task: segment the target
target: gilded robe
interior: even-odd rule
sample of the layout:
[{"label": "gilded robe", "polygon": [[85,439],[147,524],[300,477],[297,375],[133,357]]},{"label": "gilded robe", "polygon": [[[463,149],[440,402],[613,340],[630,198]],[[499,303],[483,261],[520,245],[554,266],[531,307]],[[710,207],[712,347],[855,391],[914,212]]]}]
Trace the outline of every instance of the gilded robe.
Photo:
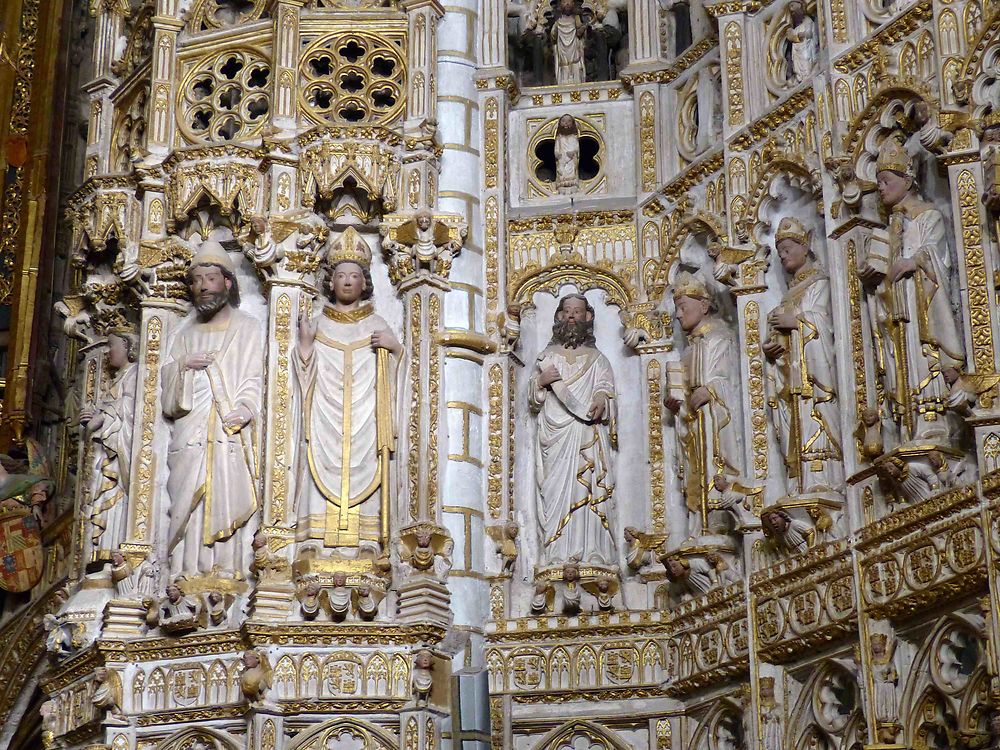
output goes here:
[{"label": "gilded robe", "polygon": [[380,537],[382,492],[388,492],[389,456],[395,445],[396,378],[399,358],[384,349],[374,349],[371,344],[372,333],[389,327],[368,303],[351,312],[341,312],[327,305],[320,314],[314,347],[308,359],[296,354],[295,371],[302,396],[305,446],[300,467],[296,511],[298,540],[321,539],[327,548],[367,546],[378,551]]},{"label": "gilded robe", "polygon": [[130,364],[116,373],[103,397],[96,406],[95,413],[103,416],[102,426],[93,433],[95,467],[90,516],[91,527],[92,561],[109,561],[126,537],[129,480],[138,368],[136,364]]},{"label": "gilded robe", "polygon": [[[242,531],[258,507],[256,427],[261,409],[264,371],[263,324],[235,308],[228,323],[199,322],[194,313],[181,325],[170,348],[169,359],[162,371],[163,414],[173,421],[168,457],[169,475],[166,487],[170,498],[168,545],[172,574],[210,574],[215,566],[221,571],[245,571],[249,548]],[[253,415],[251,421],[239,431],[226,430],[222,418],[241,405]],[[187,353],[215,352],[214,361],[205,370],[182,369],[181,362]]]},{"label": "gilded robe", "polygon": [[[582,346],[576,349],[566,349],[559,345],[551,345],[539,354],[529,386],[529,406],[537,415],[536,464],[537,508],[543,565],[560,565],[577,555],[582,563],[612,565],[617,563],[612,507],[615,479],[612,450],[616,448],[616,391],[610,361],[594,347]],[[551,364],[555,365],[562,378],[546,388],[538,384],[539,374]],[[601,421],[589,420],[588,410],[599,395],[607,398],[607,407]]]},{"label": "gilded robe", "polygon": [[786,350],[770,370],[772,390],[772,414],[785,460],[790,492],[817,492],[836,489],[842,482],[842,457],[840,417],[836,399],[836,378],[829,278],[823,269],[815,265],[807,265],[793,279],[778,309],[796,317],[797,328],[787,333],[773,333],[782,343]]}]

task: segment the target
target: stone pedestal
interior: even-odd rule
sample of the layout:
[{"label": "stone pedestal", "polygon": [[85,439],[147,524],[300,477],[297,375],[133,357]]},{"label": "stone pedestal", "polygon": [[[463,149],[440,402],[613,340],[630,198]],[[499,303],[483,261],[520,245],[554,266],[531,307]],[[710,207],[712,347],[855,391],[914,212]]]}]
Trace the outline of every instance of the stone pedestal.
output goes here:
[{"label": "stone pedestal", "polygon": [[250,603],[250,616],[254,621],[279,622],[287,620],[290,616],[295,598],[295,588],[291,581],[268,581],[258,585],[251,596]]},{"label": "stone pedestal", "polygon": [[116,599],[109,602],[104,609],[103,624],[101,633],[103,638],[112,639],[119,637],[133,637],[143,632],[146,625],[146,619],[147,608],[141,601]]},{"label": "stone pedestal", "polygon": [[412,576],[398,586],[398,597],[397,614],[399,623],[432,623],[448,627],[452,620],[449,590],[443,582],[433,576]]}]

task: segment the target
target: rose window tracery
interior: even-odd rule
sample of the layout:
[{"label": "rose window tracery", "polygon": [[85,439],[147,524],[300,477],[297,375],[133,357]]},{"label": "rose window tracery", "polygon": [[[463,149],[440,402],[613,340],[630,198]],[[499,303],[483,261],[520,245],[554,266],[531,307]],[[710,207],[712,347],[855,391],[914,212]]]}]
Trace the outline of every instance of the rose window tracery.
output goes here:
[{"label": "rose window tracery", "polygon": [[191,140],[214,142],[238,141],[253,137],[265,123],[270,106],[269,88],[271,75],[270,64],[261,53],[249,50],[225,52],[210,56],[194,67],[184,82],[184,106],[179,112],[182,129]]},{"label": "rose window tracery", "polygon": [[321,124],[383,124],[391,122],[401,113],[404,104],[405,66],[402,39],[387,35],[376,35],[361,31],[353,31],[317,39],[303,55],[300,70],[304,83],[301,89],[301,106],[310,118]]}]

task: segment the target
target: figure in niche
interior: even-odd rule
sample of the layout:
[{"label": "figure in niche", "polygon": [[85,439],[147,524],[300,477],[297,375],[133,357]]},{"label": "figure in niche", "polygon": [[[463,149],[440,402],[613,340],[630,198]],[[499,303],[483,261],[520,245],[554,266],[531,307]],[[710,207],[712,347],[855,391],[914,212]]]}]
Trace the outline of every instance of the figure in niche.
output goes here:
[{"label": "figure in niche", "polygon": [[623,53],[627,57],[627,44],[622,45],[622,31],[617,9],[606,4],[593,3],[594,14],[592,18],[584,18],[586,29],[585,58],[585,71],[586,81],[602,81],[611,80],[617,76],[617,71],[627,65],[627,59],[619,60]]},{"label": "figure in niche", "polygon": [[688,534],[694,538],[707,530],[708,515],[715,502],[709,495],[715,488],[715,476],[720,475],[733,481],[742,475],[739,413],[740,395],[737,388],[739,367],[736,344],[731,331],[718,314],[717,305],[702,281],[684,272],[675,282],[673,292],[677,319],[688,340],[681,362],[682,383],[670,383],[664,401],[666,408],[677,416],[683,467],[683,487],[689,514]]},{"label": "figure in niche", "polygon": [[192,260],[186,278],[196,310],[179,326],[162,373],[163,414],[173,422],[167,460],[169,469],[167,491],[170,499],[168,545],[172,576],[179,573],[213,575],[223,572],[235,573],[246,570],[244,530],[258,506],[256,450],[253,425],[258,418],[262,395],[264,353],[262,324],[238,309],[240,298],[232,260],[219,242],[206,241]]},{"label": "figure in niche", "polygon": [[581,19],[581,12],[575,0],[559,0],[555,9],[556,15],[550,34],[554,46],[555,76],[557,85],[586,83],[585,62],[584,58],[587,27]]},{"label": "figure in niche", "polygon": [[536,462],[537,488],[536,503],[542,550],[542,565],[562,565],[574,555],[582,562],[611,565],[617,561],[616,546],[612,535],[611,506],[615,484],[613,451],[617,449],[616,420],[616,390],[610,362],[597,348],[594,333],[594,309],[582,294],[571,294],[560,299],[554,318],[552,340],[538,356],[529,385],[529,406],[537,416]]},{"label": "figure in niche", "polygon": [[203,621],[203,611],[201,603],[196,597],[185,595],[176,581],[167,586],[165,592],[166,596],[147,615],[147,623],[152,627],[158,625],[164,632],[177,635],[192,631],[200,626]]},{"label": "figure in niche", "polygon": [[300,319],[295,371],[303,401],[305,442],[297,502],[297,541],[320,540],[324,547],[380,556],[387,551],[390,456],[395,447],[396,375],[402,348],[382,317],[376,314],[370,301],[373,291],[370,273],[371,250],[355,229],[348,227],[331,247],[326,257],[327,273],[322,287],[329,298],[316,318],[304,314]]},{"label": "figure in niche", "polygon": [[885,742],[894,742],[896,737],[896,726],[899,716],[897,711],[896,690],[899,678],[894,662],[895,644],[890,645],[887,636],[881,633],[876,633],[871,636],[870,645],[874,683],[874,697],[876,717],[878,721],[878,738]]},{"label": "figure in niche", "polygon": [[789,553],[794,554],[804,552],[813,544],[817,530],[802,520],[792,518],[787,511],[770,509],[761,514],[761,526],[766,536]]},{"label": "figure in niche", "polygon": [[579,131],[575,118],[568,113],[559,118],[554,146],[556,161],[556,186],[559,194],[570,194],[576,192],[579,188],[579,177],[580,147]]},{"label": "figure in niche", "polygon": [[132,331],[115,331],[108,336],[107,366],[111,374],[111,381],[100,401],[93,407],[84,407],[80,413],[80,420],[92,440],[96,442],[94,481],[91,491],[92,503],[90,514],[92,551],[91,562],[109,562],[125,537],[127,518],[127,503],[137,380],[138,339]]},{"label": "figure in niche", "polygon": [[879,196],[889,213],[889,233],[885,243],[873,236],[864,265],[859,270],[859,277],[866,286],[874,325],[879,331],[884,390],[903,441],[947,439],[948,425],[943,417],[949,393],[948,377],[961,370],[965,359],[964,344],[953,306],[952,260],[943,214],[931,204],[922,200],[916,188],[914,161],[896,137],[888,137],[880,149],[876,167]]},{"label": "figure in niche", "polygon": [[807,80],[813,73],[818,53],[818,45],[817,32],[815,21],[807,14],[804,3],[800,0],[792,0],[788,6],[789,26],[785,36],[789,46],[789,79],[795,83],[801,83]]},{"label": "figure in niche", "polygon": [[514,29],[508,33],[508,44],[511,51],[517,53],[510,56],[513,69],[520,74],[522,86],[536,86],[545,84],[546,72],[545,60],[548,39],[544,30],[545,20],[542,14],[542,1],[532,0],[523,5],[509,4],[508,15],[513,18]]},{"label": "figure in niche", "polygon": [[775,678],[768,676],[762,676],[759,681],[760,699],[760,713],[763,735],[763,750],[783,750],[783,738],[781,708],[777,701],[775,693]]},{"label": "figure in niche", "polygon": [[812,234],[796,219],[785,217],[779,224],[775,237],[775,248],[789,284],[780,304],[768,316],[768,338],[761,346],[768,360],[774,364],[770,371],[773,387],[772,414],[785,459],[789,493],[829,493],[837,490],[841,483],[842,449],[836,396],[833,333],[829,280],[825,270],[817,263],[812,246]]}]

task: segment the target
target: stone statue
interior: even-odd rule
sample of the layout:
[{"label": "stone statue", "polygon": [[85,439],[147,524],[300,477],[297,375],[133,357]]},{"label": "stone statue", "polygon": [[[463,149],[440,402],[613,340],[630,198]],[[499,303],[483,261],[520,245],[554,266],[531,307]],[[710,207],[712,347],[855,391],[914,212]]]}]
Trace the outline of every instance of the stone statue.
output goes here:
[{"label": "stone statue", "polygon": [[950,369],[961,370],[965,359],[964,345],[958,320],[952,306],[954,290],[952,282],[953,262],[947,239],[946,223],[941,211],[920,198],[916,188],[913,159],[895,137],[888,137],[882,146],[877,161],[877,185],[882,202],[890,213],[888,238],[884,246],[873,236],[866,261],[859,271],[859,277],[868,289],[868,300],[881,351],[885,393],[903,442],[918,440],[941,440],[948,437],[947,423],[943,416],[949,391],[945,372]]},{"label": "stone statue", "polygon": [[561,604],[563,614],[572,616],[580,612],[581,605],[581,587],[580,583],[581,575],[577,558],[573,557],[563,566],[562,575]]},{"label": "stone statue", "polygon": [[575,118],[570,114],[564,114],[559,118],[554,146],[556,165],[556,188],[560,194],[570,194],[576,192],[579,188],[579,172],[580,150],[579,130]]},{"label": "stone statue", "polygon": [[740,477],[742,473],[740,442],[740,396],[736,374],[740,371],[736,343],[729,328],[718,315],[716,305],[702,281],[683,273],[675,282],[673,293],[678,321],[688,340],[681,361],[682,383],[670,383],[664,399],[665,407],[678,417],[678,434],[681,450],[685,499],[689,512],[689,535],[696,536],[705,530],[711,505],[709,494],[714,487],[714,477],[719,474],[732,479]]},{"label": "stone statue", "polygon": [[418,652],[414,659],[411,680],[411,688],[417,707],[423,707],[427,705],[430,699],[433,686],[433,657],[430,651],[425,649]]},{"label": "stone statue", "polygon": [[871,634],[870,645],[874,683],[874,695],[875,711],[878,722],[878,738],[886,742],[894,742],[896,736],[895,727],[899,719],[896,698],[896,688],[899,677],[893,661],[895,646],[890,644],[887,635],[880,633]]},{"label": "stone statue", "polygon": [[359,618],[364,621],[373,621],[377,614],[380,598],[376,596],[370,583],[366,581],[357,586],[356,613]]},{"label": "stone statue", "polygon": [[537,484],[536,507],[542,546],[541,561],[542,565],[561,565],[576,554],[583,563],[614,565],[617,559],[616,546],[612,534],[611,505],[615,483],[613,451],[617,449],[615,383],[609,360],[596,348],[594,334],[594,310],[583,295],[575,294],[561,298],[555,313],[552,340],[538,356],[528,388],[529,407],[537,416],[536,458]]},{"label": "stone statue", "polygon": [[767,510],[761,516],[761,525],[766,536],[791,553],[797,553],[804,552],[814,543],[816,530],[804,521],[792,518],[786,511],[778,510]]},{"label": "stone statue", "polygon": [[161,601],[148,619],[151,626],[158,624],[163,631],[170,634],[181,634],[192,631],[201,625],[203,608],[201,603],[195,597],[185,595],[177,582],[172,582],[165,589],[166,596]]},{"label": "stone statue", "polygon": [[388,255],[390,276],[394,283],[398,283],[415,272],[426,276],[428,272],[444,277],[449,275],[453,258],[460,252],[468,228],[464,226],[454,228],[444,221],[434,216],[433,212],[424,208],[415,212],[411,218],[399,225],[395,232],[390,232],[388,226],[382,225],[383,238],[382,249]]},{"label": "stone statue", "polygon": [[586,83],[585,60],[585,38],[587,27],[583,21],[576,0],[559,0],[556,9],[556,16],[550,34],[554,47],[556,85]]},{"label": "stone statue", "polygon": [[47,634],[45,639],[46,649],[52,656],[58,659],[71,655],[77,650],[72,641],[72,636],[68,625],[60,621],[56,614],[48,613],[43,616],[42,623]]},{"label": "stone statue", "polygon": [[648,534],[628,525],[624,530],[626,564],[631,571],[640,572],[651,564],[652,552],[661,549],[668,537],[667,534]]},{"label": "stone statue", "polygon": [[187,278],[196,311],[182,324],[174,337],[162,375],[163,414],[173,421],[168,457],[169,475],[166,488],[170,499],[170,521],[167,544],[172,573],[214,575],[221,571],[235,572],[246,570],[244,528],[258,507],[256,449],[253,429],[261,407],[264,363],[263,325],[239,310],[239,292],[232,261],[221,244],[207,240],[192,259]]},{"label": "stone statue", "polygon": [[690,557],[670,556],[663,560],[667,579],[670,583],[671,594],[676,601],[682,601],[705,594],[717,584],[718,578],[716,571],[707,560],[700,557]]},{"label": "stone statue", "polygon": [[334,622],[341,622],[345,620],[350,612],[352,600],[352,591],[347,585],[347,574],[343,571],[337,571],[333,574],[332,581],[333,585],[327,593],[331,617]]},{"label": "stone statue", "polygon": [[256,702],[262,699],[266,691],[271,685],[271,670],[266,655],[256,649],[244,651],[242,657],[243,669],[240,675],[240,683],[241,691],[246,699],[251,702]]},{"label": "stone statue", "polygon": [[824,269],[817,264],[811,245],[812,236],[798,220],[787,216],[779,224],[775,237],[775,247],[788,281],[788,287],[780,304],[768,315],[768,337],[761,347],[774,366],[770,370],[773,394],[771,399],[776,430],[784,454],[789,494],[829,493],[837,490],[842,482],[842,453],[839,412],[836,395],[836,379],[829,279]]},{"label": "stone statue", "polygon": [[760,717],[762,726],[763,742],[763,750],[783,750],[783,739],[781,707],[777,702],[775,692],[775,681],[773,677],[767,676],[761,676],[759,685],[760,697]]},{"label": "stone statue", "polygon": [[329,250],[326,260],[329,271],[323,287],[329,298],[318,317],[301,316],[295,370],[303,402],[305,446],[301,452],[301,478],[297,500],[297,541],[321,540],[324,547],[365,550],[377,557],[387,550],[390,457],[395,447],[396,373],[402,346],[370,303],[373,290],[369,269],[372,252],[353,228],[348,227]]},{"label": "stone statue", "polygon": [[795,83],[801,83],[807,80],[813,72],[818,53],[818,43],[816,23],[805,11],[805,6],[801,0],[793,0],[788,5],[789,21],[789,27],[786,33],[786,39],[790,46],[790,63],[789,78]]},{"label": "stone statue", "polygon": [[107,361],[112,377],[107,389],[96,406],[81,409],[80,419],[90,437],[97,444],[94,452],[95,465],[90,516],[91,532],[91,562],[108,561],[126,537],[127,507],[138,368],[136,364],[139,348],[136,336],[130,331],[115,331],[109,335]]},{"label": "stone statue", "polygon": [[94,686],[91,701],[94,707],[99,710],[107,710],[116,717],[121,715],[122,688],[120,676],[117,671],[100,666],[94,673]]},{"label": "stone statue", "polygon": [[303,619],[308,620],[315,620],[318,616],[322,608],[322,589],[320,583],[316,580],[307,580],[301,589],[298,596],[300,604],[300,608]]},{"label": "stone statue", "polygon": [[501,525],[487,526],[486,531],[495,544],[495,552],[501,558],[502,564],[501,572],[506,575],[512,574],[518,554],[518,550],[516,542],[520,529],[516,521],[510,519]]}]

